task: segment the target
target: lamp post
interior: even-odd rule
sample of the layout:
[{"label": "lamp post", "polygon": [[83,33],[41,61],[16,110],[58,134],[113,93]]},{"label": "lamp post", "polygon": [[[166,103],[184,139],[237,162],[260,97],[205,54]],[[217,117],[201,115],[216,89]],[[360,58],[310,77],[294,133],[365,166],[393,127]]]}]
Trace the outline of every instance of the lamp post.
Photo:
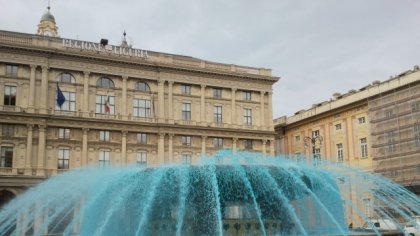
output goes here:
[{"label": "lamp post", "polygon": [[318,135],[317,136],[311,137],[304,137],[304,140],[303,138],[305,148],[312,146],[312,152],[313,156],[314,164],[316,167],[318,165],[318,161],[320,161],[320,153],[318,153],[316,152],[317,142],[319,145],[319,147],[321,147],[323,140],[322,136]]}]

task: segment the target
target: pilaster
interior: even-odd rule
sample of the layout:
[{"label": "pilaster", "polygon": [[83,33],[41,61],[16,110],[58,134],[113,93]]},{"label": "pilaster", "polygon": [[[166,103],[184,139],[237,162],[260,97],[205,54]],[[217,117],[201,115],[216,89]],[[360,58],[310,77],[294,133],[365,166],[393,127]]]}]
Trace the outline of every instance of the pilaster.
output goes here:
[{"label": "pilaster", "polygon": [[237,90],[236,88],[232,88],[232,92],[231,105],[231,123],[232,125],[236,125],[236,90]]},{"label": "pilaster", "polygon": [[35,78],[37,65],[30,65],[30,79],[29,88],[28,105],[28,111],[30,112],[34,112],[35,104]]},{"label": "pilaster", "polygon": [[264,107],[265,103],[264,100],[265,102],[265,91],[261,91],[260,100],[260,124],[261,128],[264,128],[266,124],[265,123],[265,111]]},{"label": "pilaster", "polygon": [[205,110],[205,91],[206,85],[202,84],[201,85],[201,92],[200,109],[200,120],[202,124],[206,123]]},{"label": "pilaster", "polygon": [[45,174],[45,151],[46,137],[45,132],[46,134],[46,126],[44,125],[39,125],[38,128],[39,132],[38,139],[38,146],[37,165],[37,176],[44,176]]},{"label": "pilaster", "polygon": [[83,91],[83,111],[85,116],[87,117],[89,112],[89,80],[90,72],[86,71],[82,73],[85,75],[84,76]]},{"label": "pilaster", "polygon": [[126,166],[128,162],[127,159],[126,146],[127,148],[127,135],[128,131],[124,130],[122,132],[122,136],[121,153],[121,166]]},{"label": "pilaster", "polygon": [[83,128],[82,131],[83,131],[82,144],[82,166],[85,167],[88,165],[88,133],[89,129],[87,128]]},{"label": "pilaster", "polygon": [[173,139],[174,135],[173,133],[169,133],[168,136],[169,136],[168,143],[168,158],[169,163],[174,163],[173,154]]},{"label": "pilaster", "polygon": [[157,164],[160,165],[164,164],[164,145],[165,133],[159,133],[158,136],[159,134],[158,147],[158,159]]},{"label": "pilaster", "polygon": [[164,116],[164,86],[165,80],[159,79],[158,82],[158,116],[159,122],[164,122],[165,117]]},{"label": "pilaster", "polygon": [[172,81],[168,81],[168,117],[169,121],[168,122],[172,124],[174,123],[173,108],[173,86],[174,82]]},{"label": "pilaster", "polygon": [[201,136],[202,140],[201,145],[201,155],[202,157],[206,156],[206,140],[207,136]]},{"label": "pilaster", "polygon": [[32,151],[33,133],[33,127],[35,127],[31,124],[28,124],[27,127],[27,140],[26,149],[25,168],[25,175],[32,175],[32,163],[33,155]]},{"label": "pilaster", "polygon": [[42,67],[41,88],[40,91],[40,113],[45,114],[47,114],[47,110],[48,88],[48,73],[49,67],[45,65],[43,66]]},{"label": "pilaster", "polygon": [[127,118],[127,84],[128,76],[122,76],[122,90],[121,107],[121,114],[123,119],[126,120]]},{"label": "pilaster", "polygon": [[234,137],[232,141],[232,148],[233,154],[236,154],[237,150],[237,144],[238,138]]}]

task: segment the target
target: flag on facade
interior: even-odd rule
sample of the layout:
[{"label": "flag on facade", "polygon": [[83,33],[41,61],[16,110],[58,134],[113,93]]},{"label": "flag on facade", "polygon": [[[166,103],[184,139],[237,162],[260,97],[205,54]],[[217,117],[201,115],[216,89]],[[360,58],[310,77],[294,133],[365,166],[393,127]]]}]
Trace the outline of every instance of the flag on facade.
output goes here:
[{"label": "flag on facade", "polygon": [[108,95],[105,103],[105,111],[106,113],[110,113],[110,100]]},{"label": "flag on facade", "polygon": [[57,82],[57,104],[60,108],[60,110],[63,104],[64,104],[66,100],[64,95],[60,88],[59,87]]}]

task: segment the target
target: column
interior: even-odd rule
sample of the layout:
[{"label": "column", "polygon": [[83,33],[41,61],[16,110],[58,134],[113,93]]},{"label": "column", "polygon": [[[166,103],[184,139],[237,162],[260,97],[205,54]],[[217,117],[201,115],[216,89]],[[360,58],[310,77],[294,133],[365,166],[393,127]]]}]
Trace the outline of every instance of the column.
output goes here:
[{"label": "column", "polygon": [[347,148],[348,152],[347,161],[349,161],[354,160],[355,156],[354,151],[354,145],[353,134],[353,130],[352,117],[351,116],[346,119],[347,135]]},{"label": "column", "polygon": [[159,134],[158,147],[158,155],[157,160],[158,160],[157,164],[159,165],[164,164],[164,143],[165,133],[159,133],[158,136]]},{"label": "column", "polygon": [[268,114],[269,118],[268,116],[269,128],[270,130],[274,130],[273,117],[273,112],[272,97],[272,93],[274,92],[270,91],[268,93]]},{"label": "column", "polygon": [[165,117],[164,116],[164,86],[165,80],[158,79],[158,116],[159,122],[163,122]]},{"label": "column", "polygon": [[169,135],[168,133],[169,138],[168,149],[168,155],[169,163],[174,163],[173,156],[173,138],[174,134],[170,133]]},{"label": "column", "polygon": [[206,85],[202,84],[201,87],[201,94],[200,111],[200,120],[203,124],[204,123],[206,122],[205,111],[205,91]]},{"label": "column", "polygon": [[85,167],[88,165],[88,133],[89,129],[87,128],[83,128],[82,131],[83,131],[82,146],[82,166]]},{"label": "column", "polygon": [[263,127],[265,126],[264,108],[264,99],[265,91],[261,91],[260,102],[260,126]]},{"label": "column", "polygon": [[122,136],[121,153],[121,166],[126,166],[128,162],[127,159],[127,152],[126,148],[127,144],[127,134],[128,132],[124,130],[123,132],[122,130]]},{"label": "column", "polygon": [[264,139],[262,141],[262,154],[264,158],[266,155],[266,145],[267,141],[268,140]]},{"label": "column", "polygon": [[232,88],[232,92],[231,105],[231,123],[232,125],[236,125],[236,90],[237,90],[236,88]]},{"label": "column", "polygon": [[[170,123],[172,123],[174,122],[173,111],[173,86],[174,82],[172,81],[168,81],[168,118]],[[170,161],[173,161],[171,158],[170,159]],[[171,153],[170,156],[172,155]],[[173,134],[172,135],[173,137]]]},{"label": "column", "polygon": [[202,136],[201,152],[201,156],[203,157],[206,156],[206,138],[207,138],[206,136]]},{"label": "column", "polygon": [[44,176],[45,174],[45,147],[46,141],[45,137],[46,127],[45,125],[39,125],[38,149],[37,162],[37,172],[36,170],[37,176]]},{"label": "column", "polygon": [[274,157],[275,155],[275,139],[270,139],[270,156]]},{"label": "column", "polygon": [[332,156],[331,154],[330,135],[329,126],[329,122],[327,122],[324,127],[324,138],[323,143],[325,146],[325,152],[324,157],[329,160]]},{"label": "column", "polygon": [[32,113],[35,105],[35,77],[37,65],[30,65],[30,81],[29,86],[28,109],[29,107]]},{"label": "column", "polygon": [[41,86],[40,93],[41,97],[40,102],[40,113],[46,114],[48,106],[47,107],[48,89],[48,66],[42,66],[42,71]]},{"label": "column", "polygon": [[128,76],[123,76],[122,79],[123,79],[122,90],[121,111],[122,117],[123,119],[127,119],[127,82]]},{"label": "column", "polygon": [[32,124],[28,124],[27,127],[27,139],[26,150],[25,169],[25,175],[32,175],[32,152],[33,126]]},{"label": "column", "polygon": [[233,154],[236,154],[237,152],[237,144],[238,138],[233,138],[232,146],[232,150]]},{"label": "column", "polygon": [[83,96],[83,112],[85,113],[84,115],[88,116],[89,112],[89,78],[90,72],[85,71],[84,74],[84,79]]}]

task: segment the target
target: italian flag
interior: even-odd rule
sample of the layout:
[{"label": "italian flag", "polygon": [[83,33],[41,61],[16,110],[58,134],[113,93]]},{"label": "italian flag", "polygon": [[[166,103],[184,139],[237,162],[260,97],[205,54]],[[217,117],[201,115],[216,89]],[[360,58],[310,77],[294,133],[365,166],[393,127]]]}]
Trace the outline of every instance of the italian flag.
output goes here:
[{"label": "italian flag", "polygon": [[105,111],[106,113],[110,113],[110,102],[109,97],[108,95],[105,103]]}]

